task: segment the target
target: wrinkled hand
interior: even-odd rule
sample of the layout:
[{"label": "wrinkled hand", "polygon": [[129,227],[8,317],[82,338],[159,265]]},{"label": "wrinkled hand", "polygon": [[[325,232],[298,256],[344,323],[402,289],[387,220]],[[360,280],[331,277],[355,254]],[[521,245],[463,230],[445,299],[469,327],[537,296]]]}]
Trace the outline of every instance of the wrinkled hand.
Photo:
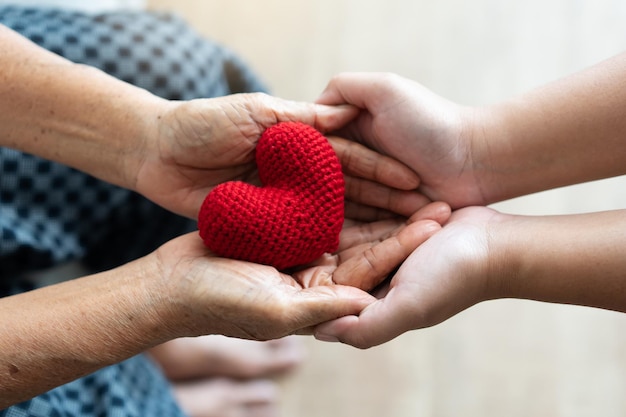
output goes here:
[{"label": "wrinkled hand", "polygon": [[[274,124],[284,121],[302,121],[324,132],[335,130],[355,116],[357,110],[351,106],[334,107],[286,101],[259,93],[234,95],[220,98],[168,103],[163,115],[159,119],[158,134],[154,140],[146,140],[142,152],[143,160],[138,164],[135,189],[146,197],[168,209],[185,216],[195,219],[203,200],[213,187],[225,181],[239,180],[258,184],[254,153],[257,141],[264,130]],[[390,210],[405,215],[426,204],[427,200],[406,190],[413,190],[420,184],[417,176],[403,164],[362,147],[336,138],[331,142],[343,165],[347,184],[347,199],[355,203],[347,205],[348,217],[372,219],[384,216],[384,211]]]},{"label": "wrinkled hand", "polygon": [[292,277],[269,266],[217,257],[206,248],[196,232],[175,239],[162,246],[155,252],[161,273],[172,287],[171,291],[179,300],[170,320],[175,332],[174,337],[216,334],[247,339],[266,340],[279,338],[320,323],[349,314],[357,314],[373,300],[372,296],[355,288],[346,286],[320,286],[304,288]]},{"label": "wrinkled hand", "polygon": [[376,302],[370,304],[358,315],[349,316],[318,326],[314,334],[319,340],[338,341],[361,348],[366,348],[386,342],[407,331],[432,326],[441,322],[477,303],[490,298],[492,284],[489,280],[489,227],[498,213],[486,207],[471,207],[456,211],[445,226],[416,249],[401,266],[387,285],[379,289]]},{"label": "wrinkled hand", "polygon": [[334,77],[318,99],[318,103],[333,105],[352,104],[360,109],[359,115],[341,128],[337,133],[345,137],[362,143],[373,149],[402,162],[415,171],[421,179],[420,191],[433,201],[445,201],[454,208],[463,206],[484,204],[477,178],[479,173],[473,161],[476,151],[474,130],[478,130],[479,125],[476,121],[476,113],[446,100],[413,81],[391,74],[359,73],[345,73]]}]

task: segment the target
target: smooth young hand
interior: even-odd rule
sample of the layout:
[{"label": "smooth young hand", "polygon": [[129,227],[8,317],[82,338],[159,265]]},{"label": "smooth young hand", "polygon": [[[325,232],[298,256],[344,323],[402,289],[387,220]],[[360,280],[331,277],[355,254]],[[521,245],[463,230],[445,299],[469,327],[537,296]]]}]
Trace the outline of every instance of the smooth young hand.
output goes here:
[{"label": "smooth young hand", "polygon": [[558,216],[523,216],[500,213],[487,207],[469,207],[455,211],[443,228],[414,250],[386,286],[381,286],[376,294],[378,301],[369,305],[357,316],[350,316],[317,326],[315,336],[322,340],[334,340],[365,348],[384,343],[407,331],[433,326],[482,301],[500,298],[515,298],[589,306],[626,312],[624,297],[624,273],[626,262],[622,249],[626,243],[626,210]]},{"label": "smooth young hand", "polygon": [[464,107],[446,100],[417,83],[391,74],[346,73],[336,76],[318,99],[318,103],[337,105],[352,104],[360,109],[359,116],[341,129],[340,133],[402,162],[415,171],[421,178],[420,191],[433,201],[445,201],[455,208],[487,204],[552,188],[626,174],[626,154],[623,150],[626,121],[623,110],[626,105],[626,53],[622,53],[579,72],[539,87],[519,96],[483,107]]},{"label": "smooth young hand", "polygon": [[356,141],[402,162],[419,174],[421,181],[419,190],[433,201],[445,201],[453,207],[471,204],[481,204],[483,200],[480,189],[473,172],[471,131],[466,131],[472,112],[438,96],[418,83],[393,74],[361,73],[344,73],[334,77],[316,102],[331,105],[352,104],[360,109],[359,115],[340,129],[337,133]]},{"label": "smooth young hand", "polygon": [[367,306],[358,316],[349,316],[318,326],[314,333],[319,340],[338,341],[361,348],[366,348],[387,342],[405,332],[435,325],[471,306],[490,297],[487,269],[489,252],[487,226],[496,213],[487,208],[472,207],[454,212],[448,224],[415,250],[393,276],[386,286],[381,286],[376,294],[379,300]]}]

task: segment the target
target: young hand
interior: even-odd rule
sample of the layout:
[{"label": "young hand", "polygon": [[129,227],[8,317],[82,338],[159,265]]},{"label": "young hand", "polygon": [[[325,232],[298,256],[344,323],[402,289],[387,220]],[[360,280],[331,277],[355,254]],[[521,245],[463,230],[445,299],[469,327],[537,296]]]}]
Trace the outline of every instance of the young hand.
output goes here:
[{"label": "young hand", "polygon": [[361,73],[344,73],[334,77],[318,99],[318,103],[333,105],[351,104],[360,109],[359,115],[341,128],[338,133],[402,162],[419,174],[421,181],[419,190],[433,201],[445,201],[453,207],[484,203],[474,171],[473,158],[473,111],[446,100],[417,83],[393,74]]},{"label": "young hand", "polygon": [[379,299],[365,308],[358,316],[349,316],[318,326],[315,331],[316,337],[323,340],[337,340],[362,348],[381,344],[407,331],[435,325],[482,301],[499,298],[515,298],[589,306],[626,312],[626,305],[623,294],[626,261],[622,249],[626,243],[626,210],[621,210],[558,216],[524,216],[501,213],[487,207],[468,207],[454,212],[443,228],[415,249],[386,286],[381,286],[375,294]]},{"label": "young hand", "polygon": [[412,252],[440,230],[450,217],[450,206],[441,202],[434,202],[427,205],[415,213],[408,220],[392,219],[370,223],[353,222],[345,227],[341,234],[339,250],[335,253],[324,256],[294,275],[305,287],[323,284],[327,285],[332,284],[346,285],[370,292],[389,276]]},{"label": "young hand", "polygon": [[415,82],[390,74],[345,73],[334,78],[319,98],[318,103],[337,105],[352,104],[360,109],[360,116],[343,126],[340,133],[402,162],[415,171],[421,178],[420,191],[433,201],[445,201],[455,208],[487,204],[553,188],[625,174],[626,154],[623,150],[626,120],[623,116],[626,94],[622,87],[626,81],[626,53],[622,53],[574,74],[562,78],[515,97],[483,107],[464,107],[446,100]]},{"label": "young hand", "polygon": [[471,207],[454,212],[448,223],[413,252],[393,276],[387,285],[380,287],[376,295],[379,299],[365,308],[359,315],[348,316],[317,326],[314,333],[317,339],[328,341],[339,341],[361,348],[366,348],[384,343],[407,331],[435,325],[479,302],[491,297],[488,270],[489,251],[487,226],[497,214],[493,210],[482,207]]}]

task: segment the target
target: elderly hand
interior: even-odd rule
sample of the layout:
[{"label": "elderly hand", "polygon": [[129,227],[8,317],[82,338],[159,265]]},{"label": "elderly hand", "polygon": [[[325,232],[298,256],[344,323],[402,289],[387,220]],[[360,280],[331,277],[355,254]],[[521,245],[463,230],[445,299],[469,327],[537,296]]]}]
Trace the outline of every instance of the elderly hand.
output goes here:
[{"label": "elderly hand", "polygon": [[159,273],[168,284],[169,292],[175,296],[172,312],[166,320],[175,332],[171,337],[194,336],[205,334],[217,334],[248,339],[263,340],[279,338],[316,324],[349,314],[358,314],[363,308],[374,300],[372,296],[355,288],[346,286],[320,286],[305,288],[292,277],[269,266],[216,257],[204,245],[196,233],[191,233],[168,242],[155,252]]},{"label": "elderly hand", "polygon": [[[179,102],[165,100],[107,75],[93,68],[75,64],[40,48],[6,28],[0,27],[0,46],[4,52],[0,65],[0,71],[5,77],[0,87],[0,144],[70,166],[106,181],[138,192],[167,209],[194,219],[206,194],[217,184],[231,180],[257,181],[254,160],[254,151],[258,138],[267,127],[282,121],[302,121],[324,132],[336,130],[357,115],[357,109],[351,106],[336,107],[287,101],[261,94],[240,94],[226,97]],[[425,204],[427,200],[412,192],[420,184],[416,174],[401,163],[345,141],[334,139],[333,144],[343,165],[347,184],[347,198],[357,204],[348,204],[348,217],[376,219],[390,211],[407,216]]]}]

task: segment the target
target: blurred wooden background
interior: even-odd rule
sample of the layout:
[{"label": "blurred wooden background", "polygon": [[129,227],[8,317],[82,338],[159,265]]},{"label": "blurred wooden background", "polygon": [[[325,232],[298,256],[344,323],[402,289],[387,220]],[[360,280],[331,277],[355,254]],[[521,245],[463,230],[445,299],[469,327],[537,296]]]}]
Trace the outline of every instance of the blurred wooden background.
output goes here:
[{"label": "blurred wooden background", "polygon": [[[447,98],[466,104],[486,104],[524,91],[597,62],[626,49],[626,2],[622,0],[528,0],[521,2],[493,0],[318,0],[314,1],[292,0],[150,0],[151,7],[179,11],[202,33],[231,47],[252,65],[278,96],[300,100],[314,100],[334,73],[347,70],[395,72],[418,81]],[[502,300],[480,304],[436,327],[407,334],[383,346],[366,351],[308,340],[309,358],[304,368],[284,382],[284,417],[342,416],[379,417],[453,417],[547,416],[556,417],[599,416],[626,416],[626,315],[579,307],[551,305],[526,301]],[[559,214],[626,207],[626,179],[618,178],[546,192],[498,204],[499,210],[529,214]]]}]

